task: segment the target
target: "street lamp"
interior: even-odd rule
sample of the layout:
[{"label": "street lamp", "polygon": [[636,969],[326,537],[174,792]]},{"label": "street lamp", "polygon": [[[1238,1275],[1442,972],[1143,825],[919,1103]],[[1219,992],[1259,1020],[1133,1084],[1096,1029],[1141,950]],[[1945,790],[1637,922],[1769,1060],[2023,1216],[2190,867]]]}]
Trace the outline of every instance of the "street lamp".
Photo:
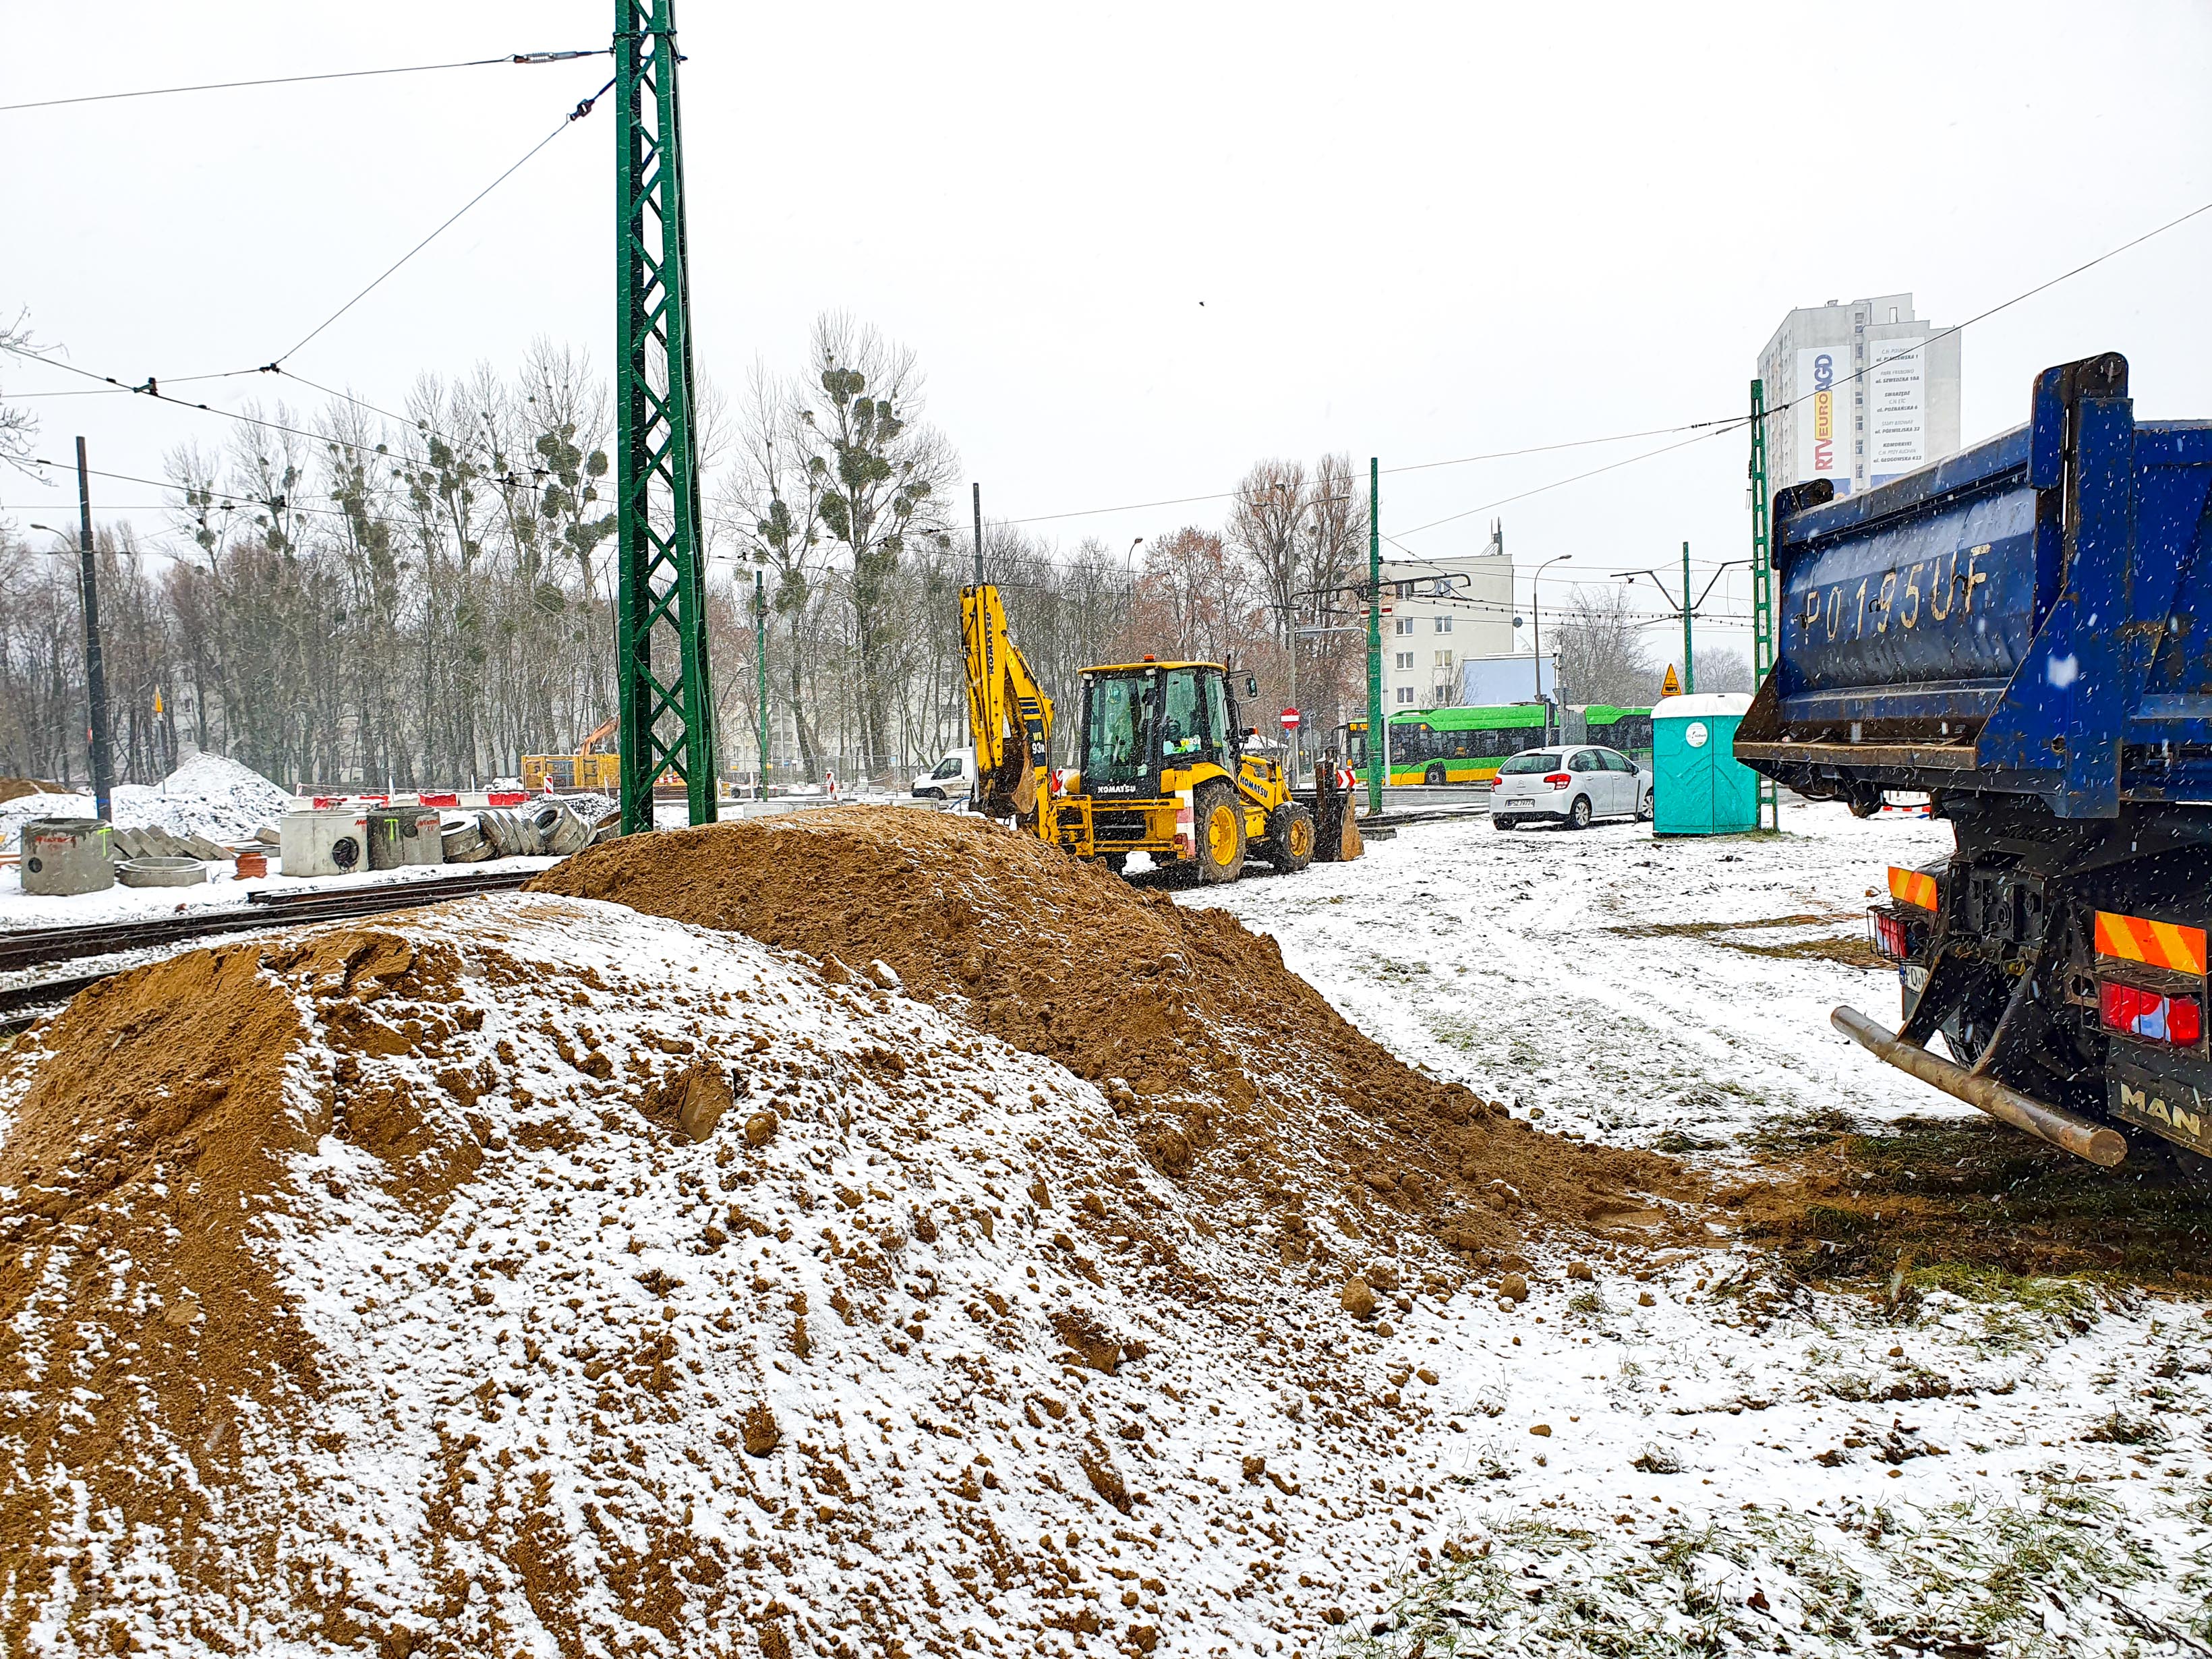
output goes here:
[{"label": "street lamp", "polygon": [[1570,561],[1573,556],[1565,553],[1540,563],[1532,580],[1532,602],[1530,613],[1532,626],[1532,654],[1534,659],[1536,698],[1545,708],[1543,744],[1549,744],[1551,705],[1545,698],[1542,687],[1540,642],[1540,580],[1543,571],[1554,563]]}]

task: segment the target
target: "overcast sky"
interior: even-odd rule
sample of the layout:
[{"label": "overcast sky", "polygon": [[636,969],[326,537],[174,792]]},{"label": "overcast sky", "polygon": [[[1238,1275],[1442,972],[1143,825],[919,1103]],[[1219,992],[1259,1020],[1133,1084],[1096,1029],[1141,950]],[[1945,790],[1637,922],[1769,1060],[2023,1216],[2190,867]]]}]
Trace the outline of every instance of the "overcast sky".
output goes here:
[{"label": "overcast sky", "polygon": [[[1668,426],[1740,413],[1759,350],[1789,307],[1903,289],[1942,325],[1983,310],[2212,198],[2212,7],[2205,4],[745,6],[682,0],[694,318],[702,371],[735,391],[754,360],[796,367],[811,319],[842,307],[913,347],[928,375],[928,414],[956,444],[992,515],[1029,520],[1229,489],[1253,459],[1379,455],[1385,468]],[[526,150],[610,69],[605,58],[0,113],[0,306],[84,368],[137,380],[226,370],[266,362],[317,322]],[[573,127],[290,365],[394,406],[418,371],[513,366],[536,335],[586,346],[605,368],[612,355],[612,100]],[[606,44],[612,9],[602,3],[83,3],[7,8],[0,101]],[[2032,375],[2044,365],[2116,348],[2130,357],[2139,415],[2212,417],[2212,213],[1966,331],[1964,428],[1972,441],[2023,419]],[[1677,560],[1687,538],[1701,564],[1748,550],[1744,441],[1738,433],[1494,507],[1523,573],[1559,553],[1549,582]],[[1487,525],[1480,508],[1675,439],[1385,475],[1382,524],[1428,556],[1474,550]],[[94,466],[159,477],[167,449],[188,438],[212,445],[234,423],[131,397],[40,398],[39,453],[60,460],[87,434]],[[1218,522],[1218,503],[1056,517],[1034,526],[1067,544],[1095,533],[1119,549],[1186,522]],[[0,504],[18,526],[72,510],[63,490],[0,477]],[[163,523],[147,486],[98,483],[100,516]],[[0,362],[0,388],[15,393],[76,390],[69,374]],[[220,404],[276,391],[253,379],[194,388]]]}]

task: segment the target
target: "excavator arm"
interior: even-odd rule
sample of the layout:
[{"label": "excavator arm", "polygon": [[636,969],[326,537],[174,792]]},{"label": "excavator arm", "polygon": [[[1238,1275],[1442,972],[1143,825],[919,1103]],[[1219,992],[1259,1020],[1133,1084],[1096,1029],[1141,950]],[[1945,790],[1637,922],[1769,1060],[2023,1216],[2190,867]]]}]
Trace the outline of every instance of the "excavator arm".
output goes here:
[{"label": "excavator arm", "polygon": [[1058,840],[1049,780],[1048,742],[1053,718],[1053,707],[1008,632],[1005,612],[995,586],[986,584],[963,587],[962,619],[969,706],[981,810],[988,816],[1014,818],[1049,842]]}]

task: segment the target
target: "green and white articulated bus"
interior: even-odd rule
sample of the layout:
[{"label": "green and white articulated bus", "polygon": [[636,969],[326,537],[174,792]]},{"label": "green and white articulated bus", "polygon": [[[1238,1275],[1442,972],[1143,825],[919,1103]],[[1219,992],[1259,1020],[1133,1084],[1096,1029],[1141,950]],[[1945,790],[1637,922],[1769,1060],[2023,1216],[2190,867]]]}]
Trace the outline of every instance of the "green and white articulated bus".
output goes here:
[{"label": "green and white articulated bus", "polygon": [[[1547,742],[1597,744],[1620,750],[1650,766],[1653,738],[1650,708],[1607,705],[1569,706],[1561,716],[1552,716],[1547,738],[1546,706],[1528,702],[1506,705],[1401,710],[1389,720],[1389,785],[1398,786],[1489,783],[1504,758]],[[1367,721],[1357,718],[1338,730],[1339,748],[1363,786],[1368,779]]]}]

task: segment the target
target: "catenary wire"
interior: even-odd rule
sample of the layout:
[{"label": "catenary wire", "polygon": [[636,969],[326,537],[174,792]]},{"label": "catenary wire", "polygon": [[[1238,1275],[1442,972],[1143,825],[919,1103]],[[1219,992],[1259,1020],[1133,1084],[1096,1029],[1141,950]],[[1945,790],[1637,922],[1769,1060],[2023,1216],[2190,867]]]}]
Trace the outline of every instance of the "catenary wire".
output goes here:
[{"label": "catenary wire", "polygon": [[352,297],[286,350],[271,360],[270,367],[278,366],[323,332],[491,192],[576,123],[590,114],[596,101],[616,84],[612,78],[597,92],[581,101],[551,131]]},{"label": "catenary wire", "polygon": [[481,59],[263,78],[81,95],[0,106],[0,113],[137,98],[359,78],[368,78],[497,65],[534,64],[607,55],[610,48],[517,53]]}]

